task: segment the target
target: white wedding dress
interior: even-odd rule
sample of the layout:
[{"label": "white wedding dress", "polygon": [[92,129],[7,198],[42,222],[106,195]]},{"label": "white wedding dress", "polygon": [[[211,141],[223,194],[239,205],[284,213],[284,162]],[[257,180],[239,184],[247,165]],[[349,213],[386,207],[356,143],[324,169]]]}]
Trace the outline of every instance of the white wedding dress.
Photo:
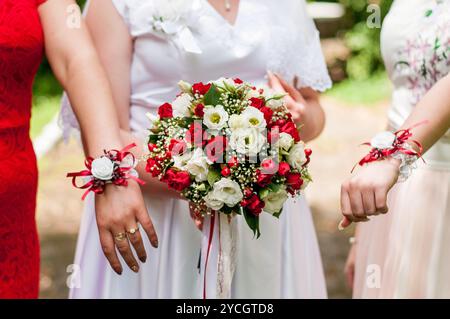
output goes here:
[{"label": "white wedding dress", "polygon": [[[177,83],[181,79],[191,82],[214,80],[220,77],[238,77],[256,84],[266,83],[266,70],[276,71],[288,80],[298,76],[301,85],[323,91],[331,86],[321,50],[318,33],[305,11],[304,0],[241,0],[236,24],[231,25],[205,0],[182,1],[176,0],[112,0],[126,23],[134,40],[134,50],[131,68],[131,128],[134,133],[144,137],[149,123],[145,115],[148,111],[155,113],[159,105],[174,98],[178,92]],[[187,202],[179,200],[158,197],[146,192],[145,199],[159,238],[159,249],[154,249],[146,241],[149,258],[137,274],[126,268],[121,276],[115,274],[108,264],[101,250],[95,218],[93,197],[88,198],[79,236],[75,261],[80,268],[79,287],[71,289],[70,298],[201,298],[203,287],[200,272],[198,268],[202,236],[190,218]],[[326,290],[320,254],[310,211],[304,198],[288,201],[279,221],[266,213],[261,216],[261,238],[256,240],[241,217],[237,219],[239,239],[236,254],[236,269],[231,288],[231,298],[327,298]],[[67,102],[63,103],[62,118],[65,128],[77,126]],[[152,18],[165,16],[169,23],[165,25],[156,24]]]}]

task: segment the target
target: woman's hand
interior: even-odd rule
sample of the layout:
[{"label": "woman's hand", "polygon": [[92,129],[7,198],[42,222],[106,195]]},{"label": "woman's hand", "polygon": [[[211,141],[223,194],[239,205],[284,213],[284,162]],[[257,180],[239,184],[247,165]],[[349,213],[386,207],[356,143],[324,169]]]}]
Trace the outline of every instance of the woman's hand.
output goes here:
[{"label": "woman's hand", "polygon": [[389,191],[397,182],[399,175],[400,160],[389,158],[384,160],[370,163],[360,168],[357,173],[342,184],[341,189],[341,210],[344,217],[339,226],[342,229],[346,228],[353,222],[369,221],[368,217],[381,214],[385,214],[388,212],[387,201],[387,196]]},{"label": "woman's hand", "polygon": [[[278,75],[268,72],[269,84],[270,87],[277,92],[283,93],[287,93],[285,99],[286,105],[292,116],[293,121],[295,122],[297,126],[302,128],[301,133],[303,141],[307,142],[317,137],[323,130],[325,122],[325,115],[319,101],[319,94],[311,88],[296,89],[295,84],[291,85]],[[293,82],[298,82],[297,77]]]},{"label": "woman's hand", "polygon": [[95,201],[96,215],[102,249],[109,262],[116,273],[121,274],[123,269],[118,257],[117,251],[121,254],[127,265],[135,272],[139,272],[139,266],[132,251],[131,246],[133,246],[136,253],[141,262],[146,262],[147,256],[139,229],[138,222],[145,231],[153,247],[158,248],[158,239],[145,205],[139,185],[134,181],[130,180],[127,187],[108,185],[105,190],[104,194],[96,195]]},{"label": "woman's hand", "polygon": [[346,278],[348,287],[353,290],[354,281],[355,269],[356,249],[355,244],[353,244],[349,252],[346,262],[345,266],[344,271]]}]

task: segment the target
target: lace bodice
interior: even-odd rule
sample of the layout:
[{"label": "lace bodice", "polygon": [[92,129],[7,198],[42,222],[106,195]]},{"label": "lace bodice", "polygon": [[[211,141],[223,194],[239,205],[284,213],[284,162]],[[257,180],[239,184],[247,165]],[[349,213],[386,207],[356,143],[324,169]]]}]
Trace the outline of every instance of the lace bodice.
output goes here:
[{"label": "lace bodice", "polygon": [[[177,84],[179,80],[193,82],[214,80],[220,77],[238,77],[256,84],[267,83],[265,78],[267,70],[277,72],[288,80],[298,77],[301,86],[307,86],[322,91],[330,87],[331,83],[321,51],[319,35],[312,21],[307,15],[303,0],[241,0],[237,18],[235,25],[231,25],[205,0],[182,1],[178,0],[113,0],[114,5],[126,23],[134,42],[134,50],[131,68],[131,126],[133,130],[144,130],[148,124],[144,115],[164,102],[172,99],[178,93]],[[63,103],[62,116],[65,127],[77,127],[76,121],[67,103]]]}]

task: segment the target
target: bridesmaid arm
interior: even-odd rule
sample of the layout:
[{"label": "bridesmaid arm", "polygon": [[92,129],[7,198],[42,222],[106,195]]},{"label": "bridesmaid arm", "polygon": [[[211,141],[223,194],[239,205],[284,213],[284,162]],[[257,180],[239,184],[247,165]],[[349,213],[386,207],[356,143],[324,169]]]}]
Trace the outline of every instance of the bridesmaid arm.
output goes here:
[{"label": "bridesmaid arm", "polygon": [[[71,27],[68,21],[67,9],[76,3],[72,0],[49,0],[39,6],[39,12],[44,32],[46,53],[55,75],[68,93],[75,113],[80,124],[85,150],[88,155],[96,157],[101,154],[103,149],[120,149],[123,145],[120,134],[118,120],[110,87],[84,22],[80,22],[80,27]],[[146,208],[139,185],[130,179],[128,187],[120,187],[113,185],[108,185],[103,195],[96,196],[95,200],[97,221],[102,248],[113,269],[118,273],[122,273],[122,266],[118,258],[115,245],[130,268],[134,271],[139,271],[139,266],[131,250],[128,240],[115,240],[117,235],[137,226],[137,221],[141,224],[154,247],[158,245],[156,234]],[[130,239],[140,260],[145,262],[146,254],[140,233],[136,232]]]},{"label": "bridesmaid arm", "polygon": [[[111,86],[117,114],[119,119],[120,126],[121,138],[124,144],[136,143],[138,145],[145,144],[130,133],[130,107],[131,85],[130,77],[133,48],[133,41],[126,24],[123,19],[119,14],[111,1],[92,1],[86,16],[86,22],[102,64],[105,70]],[[168,189],[167,185],[154,178],[145,171],[145,163],[141,162],[137,168],[141,178],[145,180],[147,184],[142,188],[147,192],[161,196],[167,196],[180,199],[180,194],[172,190]],[[134,152],[137,158],[144,155],[141,148],[137,148]]]},{"label": "bridesmaid arm", "polygon": [[[364,166],[355,174],[342,184],[341,191],[341,208],[344,218],[341,222],[340,227],[345,228],[353,222],[366,221],[368,217],[373,215],[384,214],[388,212],[387,201],[387,196],[390,190],[398,182],[400,161],[395,159],[390,158],[385,160],[371,163]],[[413,111],[402,126],[404,130],[426,120],[426,124],[417,127],[413,129],[413,139],[418,141],[422,144],[425,153],[430,148],[447,132],[450,127],[450,75],[447,75],[434,85],[432,89],[428,92],[416,106]]]}]

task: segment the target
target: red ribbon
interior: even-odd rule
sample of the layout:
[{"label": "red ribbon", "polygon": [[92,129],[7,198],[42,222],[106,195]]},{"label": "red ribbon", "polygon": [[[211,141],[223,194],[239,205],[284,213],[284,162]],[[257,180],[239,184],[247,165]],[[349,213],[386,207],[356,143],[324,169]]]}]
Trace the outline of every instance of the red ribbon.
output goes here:
[{"label": "red ribbon", "polygon": [[[95,159],[92,157],[88,157],[85,161],[85,170],[78,172],[68,173],[66,177],[72,178],[72,184],[75,188],[82,189],[86,189],[86,190],[82,197],[83,201],[91,191],[96,194],[101,194],[104,192],[107,181],[97,179],[92,174],[92,163]],[[146,183],[135,176],[129,174],[133,167],[121,167],[115,163],[116,168],[115,166],[113,177],[110,182],[117,186],[127,186],[128,182],[127,179],[131,179],[142,185]],[[135,142],[120,150],[116,150],[104,151],[105,156],[109,158],[112,161],[116,163],[121,163],[127,156],[131,156],[135,163],[135,156],[129,151],[136,146]],[[77,185],[77,177],[91,177],[92,179],[83,185]]]},{"label": "red ribbon", "polygon": [[205,260],[204,274],[203,293],[203,299],[206,299],[206,279],[207,269],[209,258],[211,248],[213,239],[215,223],[215,212],[213,212],[211,213],[210,224],[210,228],[208,244],[206,257]]},{"label": "red ribbon", "polygon": [[[414,128],[418,126],[426,123],[426,121],[423,121],[407,129],[403,129],[395,132],[396,138],[391,148],[386,149],[382,149],[372,148],[370,152],[365,157],[360,160],[358,164],[362,166],[365,164],[373,162],[390,156],[398,152],[402,153],[406,155],[415,156],[421,159],[423,151],[423,147],[419,141],[415,140],[410,140],[413,135],[411,131]],[[419,148],[419,151],[408,149],[403,146],[408,140]],[[366,142],[366,143],[361,144],[370,146],[370,143]],[[351,171],[353,172],[356,166],[356,164]]]}]

